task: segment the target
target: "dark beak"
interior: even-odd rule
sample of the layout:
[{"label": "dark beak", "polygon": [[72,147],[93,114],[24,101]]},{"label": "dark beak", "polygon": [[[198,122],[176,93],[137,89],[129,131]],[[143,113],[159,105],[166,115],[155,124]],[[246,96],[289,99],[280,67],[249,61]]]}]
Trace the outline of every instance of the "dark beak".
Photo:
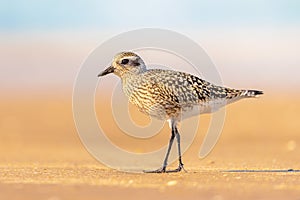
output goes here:
[{"label": "dark beak", "polygon": [[99,74],[98,73],[98,77],[107,75],[107,74],[115,72],[114,71],[114,67],[110,66],[109,67]]}]

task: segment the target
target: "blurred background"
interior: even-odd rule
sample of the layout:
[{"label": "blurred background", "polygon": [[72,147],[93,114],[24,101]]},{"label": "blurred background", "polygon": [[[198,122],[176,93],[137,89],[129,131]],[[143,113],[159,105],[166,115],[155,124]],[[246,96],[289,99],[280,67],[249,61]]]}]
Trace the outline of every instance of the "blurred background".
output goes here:
[{"label": "blurred background", "polygon": [[[209,159],[214,161],[206,164],[232,161],[236,167],[243,163],[247,166],[260,167],[298,167],[300,146],[299,120],[300,58],[299,54],[300,50],[300,2],[296,0],[239,1],[235,0],[219,1],[170,1],[140,1],[136,0],[118,1],[48,0],[44,1],[30,0],[0,1],[0,88],[1,92],[0,111],[0,163],[53,162],[95,162],[84,149],[77,135],[72,116],[72,96],[73,84],[82,63],[92,50],[109,38],[125,31],[147,27],[169,29],[188,36],[204,48],[217,67],[225,85],[237,88],[251,88],[264,90],[265,95],[257,100],[241,102],[229,107],[222,138]],[[200,133],[199,142],[194,148],[195,154],[191,153],[189,162],[195,162],[203,135]],[[260,156],[265,163],[259,165],[255,156]],[[205,133],[205,121],[199,131]],[[165,134],[165,143],[169,136]]]}]

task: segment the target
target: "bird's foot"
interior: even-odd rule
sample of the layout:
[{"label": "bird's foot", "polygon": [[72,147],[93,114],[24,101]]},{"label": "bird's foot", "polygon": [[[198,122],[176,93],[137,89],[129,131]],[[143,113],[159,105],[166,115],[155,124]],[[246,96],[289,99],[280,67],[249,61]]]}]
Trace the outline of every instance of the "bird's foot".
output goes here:
[{"label": "bird's foot", "polygon": [[160,168],[156,170],[145,170],[142,172],[147,173],[166,173],[166,167],[161,167],[163,168]]},{"label": "bird's foot", "polygon": [[182,170],[186,172],[187,172],[184,168],[182,163],[180,164],[179,164],[178,168],[171,170],[166,170],[166,167],[163,167],[159,169],[155,170],[151,170],[147,171],[149,170],[145,170],[142,172],[147,173],[171,173],[180,172]]},{"label": "bird's foot", "polygon": [[180,172],[182,170],[186,172],[187,172],[184,168],[182,163],[180,164],[179,164],[178,168],[171,170],[167,170],[166,173],[171,173]]}]

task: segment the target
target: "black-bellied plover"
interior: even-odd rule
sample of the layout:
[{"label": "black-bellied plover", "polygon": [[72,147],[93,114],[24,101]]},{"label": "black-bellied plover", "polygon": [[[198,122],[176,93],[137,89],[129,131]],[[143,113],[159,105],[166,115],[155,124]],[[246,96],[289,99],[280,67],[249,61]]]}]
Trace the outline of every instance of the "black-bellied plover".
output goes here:
[{"label": "black-bellied plover", "polygon": [[[170,70],[154,69],[147,69],[145,64],[141,57],[132,52],[122,52],[115,56],[110,66],[97,76],[102,76],[113,73],[120,77],[122,81],[123,92],[128,96],[131,103],[137,106],[140,111],[148,115],[155,117],[159,119],[168,121],[171,129],[171,135],[167,151],[162,168],[152,171],[145,171],[155,173],[174,172],[178,172],[184,169],[181,157],[180,142],[180,135],[177,128],[178,123],[183,119],[191,116],[206,113],[211,113],[228,104],[244,98],[253,97],[263,94],[263,91],[251,90],[238,90],[214,85],[206,81],[188,73]],[[176,137],[178,146],[179,165],[177,169],[171,170],[166,170],[169,154],[175,137]]]}]

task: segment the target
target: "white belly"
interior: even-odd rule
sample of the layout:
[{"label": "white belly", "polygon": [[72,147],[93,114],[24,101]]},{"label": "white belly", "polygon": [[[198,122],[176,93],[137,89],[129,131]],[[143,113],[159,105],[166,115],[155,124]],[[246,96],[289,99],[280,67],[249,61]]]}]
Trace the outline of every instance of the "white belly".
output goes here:
[{"label": "white belly", "polygon": [[232,101],[229,102],[223,99],[217,99],[215,100],[199,104],[194,105],[187,107],[182,108],[181,119],[185,119],[194,116],[207,113],[211,113],[215,112],[221,108],[232,102]]}]

